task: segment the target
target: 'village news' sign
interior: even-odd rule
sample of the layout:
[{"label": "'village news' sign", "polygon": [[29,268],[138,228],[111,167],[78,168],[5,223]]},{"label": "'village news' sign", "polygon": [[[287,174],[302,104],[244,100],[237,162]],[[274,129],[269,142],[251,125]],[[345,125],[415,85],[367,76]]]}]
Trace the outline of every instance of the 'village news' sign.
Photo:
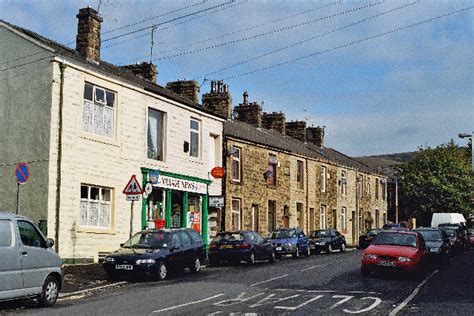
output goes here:
[{"label": "'village news' sign", "polygon": [[160,175],[157,182],[152,184],[158,187],[177,190],[184,191],[201,194],[207,194],[207,185],[204,183],[188,180],[174,178],[162,175]]}]

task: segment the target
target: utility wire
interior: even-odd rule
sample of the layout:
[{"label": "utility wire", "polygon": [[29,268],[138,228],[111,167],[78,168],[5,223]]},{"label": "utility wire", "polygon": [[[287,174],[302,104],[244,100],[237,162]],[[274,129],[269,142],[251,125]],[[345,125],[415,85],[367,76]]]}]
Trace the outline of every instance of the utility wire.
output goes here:
[{"label": "utility wire", "polygon": [[328,49],[315,52],[311,54],[300,57],[257,69],[225,78],[222,80],[229,80],[248,75],[275,68],[302,60],[329,52],[344,48],[367,41],[378,38],[386,36],[390,34],[398,32],[409,29],[413,27],[428,23],[442,18],[463,12],[474,8],[474,6],[470,6],[459,10],[440,15],[424,20],[411,24],[371,36],[367,37]]},{"label": "utility wire", "polygon": [[[51,160],[48,159],[37,159],[39,160],[23,161],[24,160],[20,161],[23,163],[28,163],[28,164],[32,163],[43,162],[47,162]],[[10,163],[0,164],[0,166],[4,167],[5,166],[14,166],[18,164],[20,162],[14,162],[16,163]]]},{"label": "utility wire", "polygon": [[184,48],[189,47],[200,44],[226,37],[240,33],[253,30],[254,29],[276,23],[287,19],[292,18],[312,12],[318,10],[333,6],[342,3],[342,0],[332,3],[327,4],[323,6],[302,11],[295,14],[289,15],[282,17],[269,21],[262,23],[257,24],[241,29],[233,31],[214,37],[201,40],[193,43],[189,43],[185,45],[180,46],[164,51],[159,52],[162,54],[167,53],[172,51],[176,51]]},{"label": "utility wire", "polygon": [[392,9],[357,21],[334,29],[330,31],[313,36],[308,38],[288,45],[275,50],[273,50],[233,64],[216,70],[199,77],[198,79],[206,78],[217,73],[234,68],[235,67],[263,58],[282,51],[305,43],[319,38],[325,37],[331,34],[357,25],[365,22],[379,17],[405,8],[419,3],[418,0],[411,3],[401,6]]},{"label": "utility wire", "polygon": [[36,63],[43,60],[48,59],[52,57],[56,56],[56,54],[51,54],[53,55],[49,55],[45,57],[44,57],[31,61],[16,65],[6,68],[0,69],[0,72],[5,72],[5,71],[21,67],[35,63]]},{"label": "utility wire", "polygon": [[244,37],[230,41],[216,44],[205,47],[183,52],[178,53],[153,59],[157,61],[172,58],[183,56],[200,52],[215,48],[221,47],[245,41],[254,39],[288,30],[306,25],[312,23],[318,22],[327,19],[335,17],[340,16],[360,10],[378,5],[387,1],[383,0],[375,3],[373,3],[356,8],[333,14],[292,25],[276,29],[266,32]]}]

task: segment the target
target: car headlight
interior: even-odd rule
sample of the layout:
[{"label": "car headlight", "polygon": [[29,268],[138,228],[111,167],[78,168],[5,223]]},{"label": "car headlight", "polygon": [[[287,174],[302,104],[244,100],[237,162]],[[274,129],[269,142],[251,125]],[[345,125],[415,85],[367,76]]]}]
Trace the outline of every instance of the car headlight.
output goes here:
[{"label": "car headlight", "polygon": [[137,265],[142,264],[154,264],[156,262],[155,259],[140,259],[136,260],[136,263]]},{"label": "car headlight", "polygon": [[290,249],[293,247],[293,244],[289,243],[285,245],[287,246],[286,247]]},{"label": "car headlight", "polygon": [[326,245],[326,242],[322,241],[324,242],[319,242],[316,244],[321,245]]},{"label": "car headlight", "polygon": [[111,263],[114,263],[115,262],[115,258],[111,257],[105,257],[104,261],[105,259],[105,262]]},{"label": "car headlight", "polygon": [[413,261],[413,260],[407,257],[404,257],[402,256],[397,259],[401,262],[409,262]]},{"label": "car headlight", "polygon": [[378,256],[374,254],[368,254],[364,256],[368,259],[370,259],[374,260],[378,258]]}]

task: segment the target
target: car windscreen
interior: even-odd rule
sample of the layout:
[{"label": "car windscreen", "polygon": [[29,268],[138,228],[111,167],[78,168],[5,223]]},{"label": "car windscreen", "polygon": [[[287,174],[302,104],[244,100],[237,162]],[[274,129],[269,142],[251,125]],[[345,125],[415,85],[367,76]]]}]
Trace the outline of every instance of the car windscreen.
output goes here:
[{"label": "car windscreen", "polygon": [[449,237],[454,237],[455,235],[455,230],[453,229],[448,228],[444,227],[444,229],[446,233]]},{"label": "car windscreen", "polygon": [[411,234],[386,233],[379,233],[375,238],[374,243],[372,244],[379,245],[393,245],[398,246],[417,247],[417,245],[416,236]]},{"label": "car windscreen", "polygon": [[310,237],[319,238],[330,237],[331,235],[330,231],[328,230],[319,230],[311,233]]},{"label": "car windscreen", "polygon": [[213,243],[234,242],[240,242],[244,241],[244,235],[240,233],[223,233],[219,234],[215,237],[212,240]]},{"label": "car windscreen", "polygon": [[436,230],[418,230],[418,231],[423,237],[425,241],[437,241],[442,240],[442,236],[440,231]]},{"label": "car windscreen", "polygon": [[126,248],[148,248],[157,249],[167,247],[169,240],[169,233],[163,232],[139,232],[126,242],[123,247]]},{"label": "car windscreen", "polygon": [[294,230],[277,230],[273,232],[272,233],[270,237],[272,239],[291,238],[295,238],[296,236],[296,234]]},{"label": "car windscreen", "polygon": [[380,229],[370,229],[372,230],[368,230],[367,235],[372,236],[373,236],[377,235],[380,231]]}]

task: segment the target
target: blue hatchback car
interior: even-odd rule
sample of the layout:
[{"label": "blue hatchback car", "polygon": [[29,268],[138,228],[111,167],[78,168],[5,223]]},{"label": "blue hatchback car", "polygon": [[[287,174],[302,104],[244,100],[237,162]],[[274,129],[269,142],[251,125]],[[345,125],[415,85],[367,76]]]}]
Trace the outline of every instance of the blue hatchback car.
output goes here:
[{"label": "blue hatchback car", "polygon": [[269,238],[274,248],[276,256],[279,257],[291,254],[295,258],[299,257],[302,255],[309,257],[310,255],[310,250],[308,242],[308,237],[303,233],[301,229],[297,228],[282,228],[276,230],[272,232]]}]

